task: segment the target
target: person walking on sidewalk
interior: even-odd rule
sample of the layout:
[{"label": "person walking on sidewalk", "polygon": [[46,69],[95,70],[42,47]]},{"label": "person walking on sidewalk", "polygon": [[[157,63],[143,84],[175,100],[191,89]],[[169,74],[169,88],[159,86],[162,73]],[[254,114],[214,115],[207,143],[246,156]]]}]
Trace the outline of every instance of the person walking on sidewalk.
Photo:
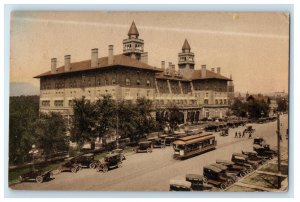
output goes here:
[{"label": "person walking on sidewalk", "polygon": [[236,130],[235,134],[235,138],[238,138],[238,134]]},{"label": "person walking on sidewalk", "polygon": [[241,135],[242,137],[240,130],[239,132],[239,138],[241,138]]}]

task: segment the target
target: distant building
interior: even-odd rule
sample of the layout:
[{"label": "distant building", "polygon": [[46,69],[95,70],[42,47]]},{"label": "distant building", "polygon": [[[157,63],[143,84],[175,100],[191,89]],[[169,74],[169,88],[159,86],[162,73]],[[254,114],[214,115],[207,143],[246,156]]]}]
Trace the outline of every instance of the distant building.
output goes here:
[{"label": "distant building", "polygon": [[170,62],[167,64],[162,60],[160,69],[148,64],[148,53],[144,51],[144,40],[139,38],[139,33],[133,21],[128,33],[128,38],[123,40],[123,54],[114,54],[113,44],[108,46],[108,56],[99,57],[99,53],[97,48],[91,50],[91,59],[77,62],[71,62],[71,55],[66,55],[63,66],[57,68],[57,58],[51,58],[51,71],[48,71],[35,77],[40,79],[40,112],[46,112],[53,111],[60,112],[68,118],[73,115],[72,105],[74,99],[84,97],[90,101],[95,101],[105,95],[110,94],[114,100],[129,100],[134,102],[137,98],[144,97],[154,102],[154,111],[158,109],[164,109],[171,104],[176,104],[180,109],[184,117],[184,121],[194,121],[206,117],[224,117],[234,94],[234,89],[232,79],[221,75],[221,67],[209,71],[204,63],[200,69],[196,70],[197,65],[194,59],[195,56],[186,38],[182,50],[178,55],[178,71],[175,70],[175,64]]}]

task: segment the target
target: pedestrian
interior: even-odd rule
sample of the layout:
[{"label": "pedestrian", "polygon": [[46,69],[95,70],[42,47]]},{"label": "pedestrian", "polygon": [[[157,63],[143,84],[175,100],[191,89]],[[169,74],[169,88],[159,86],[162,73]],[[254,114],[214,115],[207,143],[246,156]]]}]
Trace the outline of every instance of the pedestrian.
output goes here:
[{"label": "pedestrian", "polygon": [[252,138],[252,133],[250,131],[249,135],[249,139]]},{"label": "pedestrian", "polygon": [[239,138],[241,138],[241,135],[242,137],[240,130],[239,132]]},{"label": "pedestrian", "polygon": [[238,134],[236,130],[235,134],[235,138],[238,138]]}]

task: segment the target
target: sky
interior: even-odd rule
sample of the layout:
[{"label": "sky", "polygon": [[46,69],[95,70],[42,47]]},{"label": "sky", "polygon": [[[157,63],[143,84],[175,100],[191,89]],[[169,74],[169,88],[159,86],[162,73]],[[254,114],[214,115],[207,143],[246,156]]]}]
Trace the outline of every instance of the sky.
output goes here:
[{"label": "sky", "polygon": [[64,55],[70,54],[72,62],[90,59],[92,48],[99,48],[99,57],[104,57],[108,55],[108,45],[114,44],[114,54],[122,53],[122,42],[127,36],[128,31],[133,20],[134,20],[140,34],[139,38],[144,39],[144,51],[148,52],[148,63],[159,68],[162,61],[178,64],[178,55],[185,39],[187,39],[195,56],[195,69],[201,69],[201,64],[206,64],[208,69],[221,67],[221,74],[228,77],[232,75],[236,91],[254,93],[269,93],[281,91],[288,92],[289,44],[289,13],[272,12],[268,13],[248,13],[240,12],[236,13],[222,12],[99,12],[41,12],[20,11],[11,13],[10,70],[10,82],[24,82],[39,86],[39,80],[32,77],[50,70],[51,65],[50,58],[57,57],[59,67],[64,64]]}]

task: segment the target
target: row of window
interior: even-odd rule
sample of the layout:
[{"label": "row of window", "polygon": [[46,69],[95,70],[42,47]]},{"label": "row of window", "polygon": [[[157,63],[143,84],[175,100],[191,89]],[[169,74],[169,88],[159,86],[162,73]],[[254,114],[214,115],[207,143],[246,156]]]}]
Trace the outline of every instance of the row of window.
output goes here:
[{"label": "row of window", "polygon": [[216,98],[215,103],[216,105],[220,104],[220,105],[224,104],[225,106],[227,104],[227,100],[225,98],[224,100],[220,99],[219,100],[217,99]]},{"label": "row of window", "polygon": [[[55,89],[60,89],[65,87],[65,86],[64,82],[56,82],[55,85]],[[51,83],[44,83],[46,84],[42,84],[41,88],[42,90],[51,89]],[[70,81],[69,84],[70,87],[73,88],[79,87],[76,81]],[[83,80],[83,83],[86,85],[84,86],[91,87],[92,85],[92,83],[90,79],[86,80],[88,81]],[[131,86],[131,81],[128,77],[127,79],[126,77],[125,82],[127,86]],[[150,80],[146,80],[146,85],[147,87],[151,87],[151,82]],[[101,86],[101,81],[102,80],[98,79],[96,81],[96,86]],[[116,85],[117,83],[116,79],[112,79],[111,81],[111,85]],[[136,81],[136,85],[141,85],[142,83],[140,79],[137,79]],[[109,85],[108,81],[106,78],[104,81],[104,85]]]}]

